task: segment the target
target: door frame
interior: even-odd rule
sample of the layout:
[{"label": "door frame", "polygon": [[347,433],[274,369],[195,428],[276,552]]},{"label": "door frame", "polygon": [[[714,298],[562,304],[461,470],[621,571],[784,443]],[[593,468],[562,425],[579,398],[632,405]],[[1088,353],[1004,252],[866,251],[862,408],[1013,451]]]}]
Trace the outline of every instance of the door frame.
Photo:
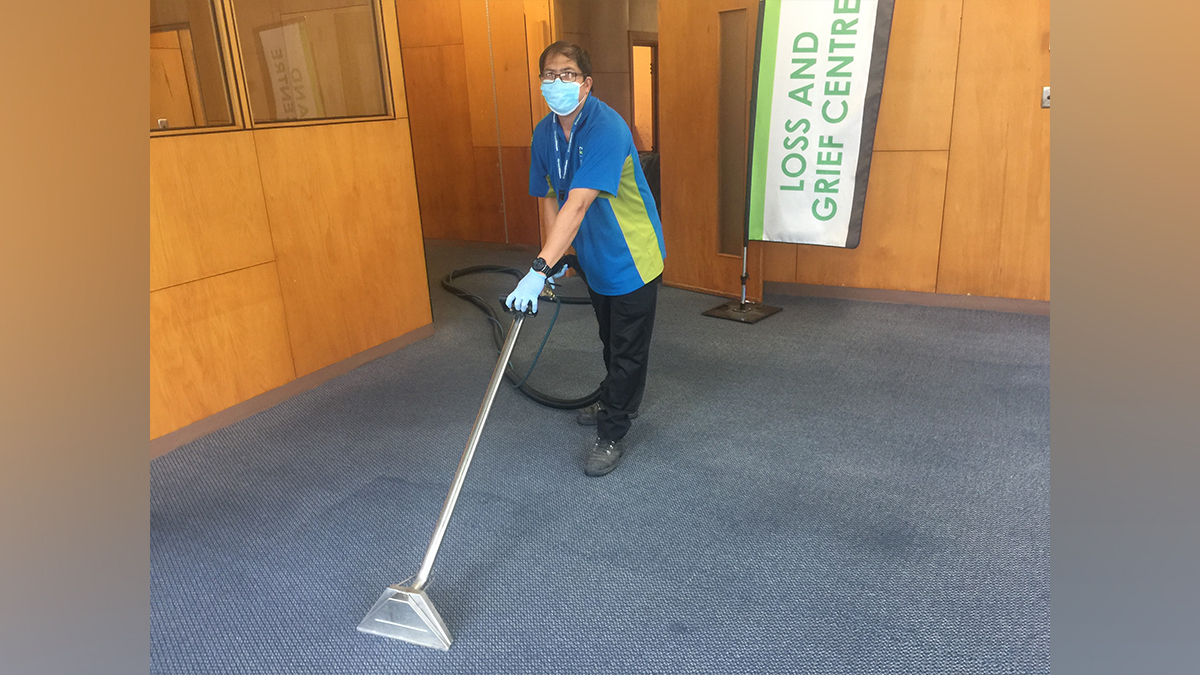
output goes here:
[{"label": "door frame", "polygon": [[658,46],[658,32],[635,31],[629,30],[628,35],[628,46],[630,69],[630,110],[631,126],[636,117],[636,101],[634,80],[632,69],[634,47],[651,47],[651,69],[653,136],[650,142],[655,152],[660,152],[659,135],[659,103],[658,80],[659,61]]}]

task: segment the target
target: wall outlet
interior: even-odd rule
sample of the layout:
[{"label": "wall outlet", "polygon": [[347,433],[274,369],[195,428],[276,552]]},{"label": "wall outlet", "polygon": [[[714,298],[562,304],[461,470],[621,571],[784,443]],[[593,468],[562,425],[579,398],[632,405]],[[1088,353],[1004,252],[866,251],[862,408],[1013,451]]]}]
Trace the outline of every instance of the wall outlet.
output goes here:
[{"label": "wall outlet", "polygon": [[1050,86],[1045,86],[1047,87],[1043,87],[1041,101],[1041,108],[1050,108]]},{"label": "wall outlet", "polygon": [[[169,126],[167,118],[160,118],[157,120],[158,128],[161,129],[167,129]],[[1046,107],[1047,103],[1043,103],[1043,107]],[[1045,95],[1048,96],[1048,94]]]}]

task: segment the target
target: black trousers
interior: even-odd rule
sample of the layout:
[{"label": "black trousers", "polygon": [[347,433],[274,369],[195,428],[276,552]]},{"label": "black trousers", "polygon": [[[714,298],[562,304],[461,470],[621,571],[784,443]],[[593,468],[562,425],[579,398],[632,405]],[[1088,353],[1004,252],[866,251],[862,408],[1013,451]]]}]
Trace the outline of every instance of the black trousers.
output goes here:
[{"label": "black trousers", "polygon": [[661,275],[638,290],[619,296],[606,296],[598,294],[589,287],[589,292],[598,323],[607,375],[601,385],[601,410],[597,418],[597,434],[603,440],[618,440],[622,439],[630,428],[630,414],[638,411],[645,389],[650,345],[655,315],[658,289],[661,282]]}]

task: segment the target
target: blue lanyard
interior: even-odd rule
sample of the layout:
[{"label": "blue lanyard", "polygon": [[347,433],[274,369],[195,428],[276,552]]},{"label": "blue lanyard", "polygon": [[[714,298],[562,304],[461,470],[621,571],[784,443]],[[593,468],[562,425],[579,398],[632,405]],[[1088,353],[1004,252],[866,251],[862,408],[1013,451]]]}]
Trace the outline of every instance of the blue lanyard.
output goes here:
[{"label": "blue lanyard", "polygon": [[553,134],[555,145],[557,169],[560,180],[560,185],[566,193],[566,177],[569,166],[571,151],[577,135],[576,128],[580,120],[582,113],[581,109],[572,124],[570,138],[568,139],[566,163],[564,163],[558,141],[558,137],[561,126],[556,122]]}]

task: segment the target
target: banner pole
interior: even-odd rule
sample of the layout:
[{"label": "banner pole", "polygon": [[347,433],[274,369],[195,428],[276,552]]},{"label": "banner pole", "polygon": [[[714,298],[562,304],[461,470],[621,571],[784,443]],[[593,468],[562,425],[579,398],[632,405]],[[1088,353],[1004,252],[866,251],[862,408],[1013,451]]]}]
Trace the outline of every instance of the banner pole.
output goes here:
[{"label": "banner pole", "polygon": [[748,246],[750,239],[750,223],[753,171],[753,154],[757,103],[766,0],[759,0],[749,112],[746,160],[745,195],[741,288],[740,303],[731,301],[705,311],[703,315],[753,324],[782,310],[782,308],[747,302],[748,266]]}]

